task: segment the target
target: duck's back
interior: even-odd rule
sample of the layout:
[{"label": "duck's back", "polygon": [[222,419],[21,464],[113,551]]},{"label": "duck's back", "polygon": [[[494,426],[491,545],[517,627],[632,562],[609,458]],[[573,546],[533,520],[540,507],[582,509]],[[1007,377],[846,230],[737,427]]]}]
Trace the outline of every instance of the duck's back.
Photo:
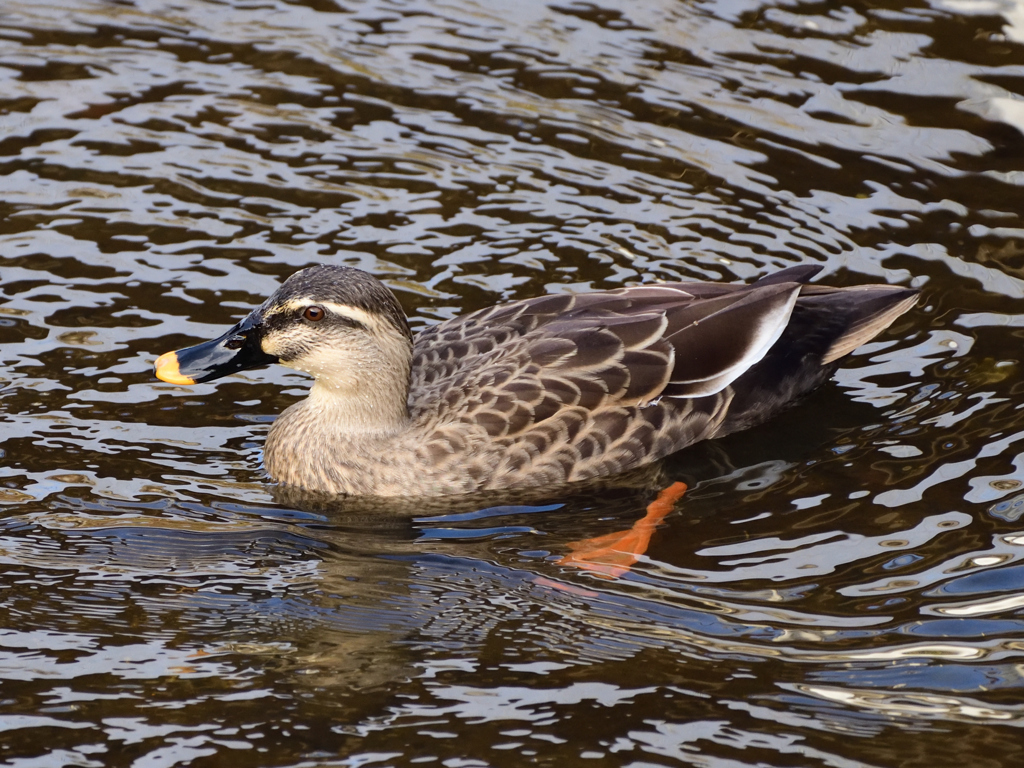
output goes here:
[{"label": "duck's back", "polygon": [[475,489],[534,486],[613,475],[653,461],[701,439],[722,435],[764,421],[828,379],[840,358],[881,331],[915,302],[916,291],[890,286],[866,286],[844,289],[807,285],[818,267],[793,267],[751,284],[677,283],[574,295],[560,294],[511,303],[463,316],[427,329],[415,338],[409,401],[416,460],[424,474],[438,478],[438,492],[451,493],[447,480]]}]

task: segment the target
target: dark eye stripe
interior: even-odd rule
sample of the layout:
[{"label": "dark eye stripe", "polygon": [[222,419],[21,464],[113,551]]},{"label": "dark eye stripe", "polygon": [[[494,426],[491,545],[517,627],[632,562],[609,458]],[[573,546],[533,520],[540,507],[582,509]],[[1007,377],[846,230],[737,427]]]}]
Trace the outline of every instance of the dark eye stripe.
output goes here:
[{"label": "dark eye stripe", "polygon": [[365,324],[359,321],[347,316],[335,314],[329,314],[330,319],[339,324],[347,326],[355,329],[368,330]]}]

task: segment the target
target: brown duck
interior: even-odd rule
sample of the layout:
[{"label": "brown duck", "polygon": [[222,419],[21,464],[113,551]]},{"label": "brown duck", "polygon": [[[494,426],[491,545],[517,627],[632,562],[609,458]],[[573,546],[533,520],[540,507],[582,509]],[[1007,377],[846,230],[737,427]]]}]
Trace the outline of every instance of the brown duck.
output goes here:
[{"label": "brown duck", "polygon": [[828,379],[843,357],[882,331],[916,302],[917,291],[887,284],[837,288],[807,283],[821,267],[794,266],[747,285],[690,282],[647,285],[574,295],[558,294],[508,303],[448,320],[413,335],[397,298],[380,281],[355,268],[321,265],[295,273],[265,302],[218,339],[159,357],[156,376],[173,384],[190,384],[277,362],[314,376],[308,398],[288,408],[272,426],[265,447],[265,469],[275,481],[329,494],[432,496],[569,483],[615,475],[648,464],[700,440],[718,437],[759,424],[795,402]]}]

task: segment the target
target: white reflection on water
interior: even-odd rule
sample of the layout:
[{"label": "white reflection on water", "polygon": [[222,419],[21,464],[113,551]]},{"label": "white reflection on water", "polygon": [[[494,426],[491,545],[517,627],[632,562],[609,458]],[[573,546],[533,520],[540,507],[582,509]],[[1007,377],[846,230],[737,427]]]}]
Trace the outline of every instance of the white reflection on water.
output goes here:
[{"label": "white reflection on water", "polygon": [[1024,726],[1024,716],[1019,707],[993,705],[971,697],[907,691],[863,690],[815,685],[783,685],[783,687],[802,692],[809,695],[882,714],[913,719],[964,721],[983,723],[997,723]]},{"label": "white reflection on water", "polygon": [[[15,630],[0,630],[0,676],[5,680],[69,680],[94,675],[111,675],[122,680],[151,680],[169,676],[224,677],[230,678],[240,675],[234,664],[213,658],[196,648],[175,648],[158,639],[132,644],[109,646],[104,638],[41,632],[26,633]],[[76,651],[76,658],[72,660],[52,653],[60,649]]]},{"label": "white reflection on water", "polygon": [[958,511],[923,518],[914,528],[876,536],[866,536],[833,531],[785,540],[774,538],[756,539],[738,544],[713,547],[699,550],[698,555],[716,558],[725,571],[699,571],[666,567],[667,572],[682,578],[719,583],[751,579],[779,581],[810,578],[833,572],[845,564],[873,557],[883,551],[916,551],[933,539],[969,524],[973,518]]}]

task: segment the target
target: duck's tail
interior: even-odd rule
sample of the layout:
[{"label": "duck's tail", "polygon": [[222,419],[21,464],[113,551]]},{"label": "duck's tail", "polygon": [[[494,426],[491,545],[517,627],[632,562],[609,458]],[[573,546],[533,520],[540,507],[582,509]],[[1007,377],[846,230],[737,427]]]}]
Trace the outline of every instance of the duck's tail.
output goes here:
[{"label": "duck's tail", "polygon": [[821,307],[820,311],[845,320],[846,328],[832,343],[821,359],[822,364],[828,364],[838,360],[869,341],[891,325],[896,319],[915,305],[918,299],[918,291],[894,286],[869,285],[841,289],[815,296],[809,295],[798,300],[798,304],[803,303],[809,308],[817,304]]},{"label": "duck's tail", "polygon": [[[883,331],[917,302],[919,291],[899,286],[867,285],[843,288],[806,284],[801,289],[788,326],[766,356],[731,384],[734,393],[728,416],[715,435],[720,436],[756,425],[797,402],[825,382],[837,368],[841,359]],[[812,274],[787,275],[790,280],[802,282]],[[776,283],[782,272],[766,278]]]}]

